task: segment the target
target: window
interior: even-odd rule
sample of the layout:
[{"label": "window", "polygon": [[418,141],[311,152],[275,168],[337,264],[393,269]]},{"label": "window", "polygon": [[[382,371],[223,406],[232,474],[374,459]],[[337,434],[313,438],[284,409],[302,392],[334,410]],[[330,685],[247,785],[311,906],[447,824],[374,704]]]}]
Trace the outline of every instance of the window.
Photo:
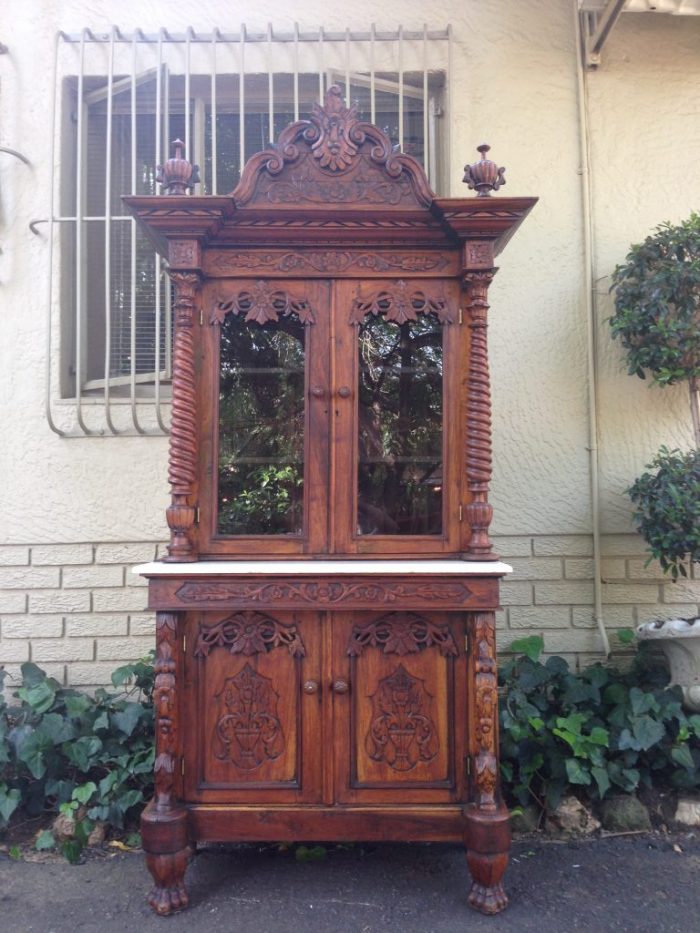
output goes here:
[{"label": "window", "polygon": [[[366,34],[313,32],[276,35],[270,27],[266,34],[202,35],[189,31],[185,36],[112,33],[98,36],[85,29],[80,36],[60,36],[57,45],[57,72],[63,74],[61,99],[56,101],[60,122],[61,170],[50,220],[52,246],[58,243],[60,260],[54,267],[53,295],[60,297],[60,321],[51,331],[59,336],[58,366],[50,357],[48,412],[50,425],[61,434],[166,432],[172,331],[170,286],[164,264],[122,205],[122,194],[157,194],[156,166],[168,158],[171,140],[183,138],[188,158],[201,166],[197,194],[221,194],[233,191],[245,160],[275,139],[287,124],[302,117],[330,83],[340,84],[349,101],[357,103],[362,119],[382,126],[397,147],[422,162],[435,189],[439,191],[442,172],[440,137],[447,69],[449,30]],[[58,397],[65,402],[52,410],[51,399]]]}]

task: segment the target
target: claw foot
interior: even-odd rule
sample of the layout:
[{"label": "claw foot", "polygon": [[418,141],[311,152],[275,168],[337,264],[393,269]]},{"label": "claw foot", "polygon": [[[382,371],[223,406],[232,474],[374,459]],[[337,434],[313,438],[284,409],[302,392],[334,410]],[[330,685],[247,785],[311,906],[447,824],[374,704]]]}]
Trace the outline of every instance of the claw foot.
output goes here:
[{"label": "claw foot", "polygon": [[508,899],[505,893],[502,883],[487,887],[476,882],[473,882],[468,898],[470,906],[479,912],[488,915],[492,915],[500,912],[505,909],[508,903]]}]

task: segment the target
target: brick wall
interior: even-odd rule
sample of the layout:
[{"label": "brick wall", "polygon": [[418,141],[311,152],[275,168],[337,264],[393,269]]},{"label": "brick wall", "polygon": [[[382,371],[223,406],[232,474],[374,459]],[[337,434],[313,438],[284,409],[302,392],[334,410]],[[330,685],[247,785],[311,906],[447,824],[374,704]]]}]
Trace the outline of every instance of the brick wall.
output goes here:
[{"label": "brick wall", "polygon": [[[154,619],[146,610],[145,581],[130,572],[133,566],[160,556],[161,543],[143,543],[0,546],[0,661],[13,680],[19,676],[21,662],[32,660],[61,682],[86,688],[108,683],[112,671],[121,664],[142,657],[153,645]],[[593,617],[593,579],[592,538],[586,535],[500,537],[495,540],[499,555],[514,566],[514,572],[502,585],[502,608],[498,615],[499,645],[503,650],[516,638],[535,633],[544,635],[546,653],[562,655],[578,666],[600,658],[600,638]],[[636,535],[614,535],[603,537],[604,617],[614,646],[614,630],[633,627],[652,618],[697,615],[700,598],[700,572],[692,579],[674,584],[664,578],[657,565],[645,567],[644,544]]]}]

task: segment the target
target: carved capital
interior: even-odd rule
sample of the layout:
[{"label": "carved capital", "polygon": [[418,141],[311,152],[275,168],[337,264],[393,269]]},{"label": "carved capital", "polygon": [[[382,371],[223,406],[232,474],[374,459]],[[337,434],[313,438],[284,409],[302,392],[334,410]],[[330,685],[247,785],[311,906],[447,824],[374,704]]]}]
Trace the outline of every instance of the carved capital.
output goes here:
[{"label": "carved capital", "polygon": [[195,239],[171,239],[168,245],[168,261],[171,269],[195,269],[200,267],[201,263],[201,247],[199,241]]},{"label": "carved capital", "polygon": [[[201,275],[197,272],[188,272],[170,271],[169,275],[175,287],[175,300],[174,307],[176,327],[191,327],[193,323],[193,313],[196,294],[201,284]],[[175,372],[172,379],[175,381]]]}]

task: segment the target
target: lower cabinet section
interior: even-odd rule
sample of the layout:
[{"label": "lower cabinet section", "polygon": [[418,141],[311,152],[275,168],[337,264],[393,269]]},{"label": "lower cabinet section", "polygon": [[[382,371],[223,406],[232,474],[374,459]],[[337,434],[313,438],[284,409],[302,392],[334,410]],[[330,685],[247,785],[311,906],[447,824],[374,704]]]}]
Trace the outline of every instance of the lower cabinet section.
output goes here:
[{"label": "lower cabinet section", "polygon": [[142,819],[144,847],[155,884],[150,901],[158,913],[168,913],[186,904],[183,869],[197,841],[303,841],[400,840],[464,842],[473,879],[470,901],[479,911],[495,913],[506,904],[501,882],[509,844],[508,814],[498,794],[497,735],[497,695],[493,611],[352,610],[300,611],[260,607],[158,612],[155,697],[157,723],[156,792]]}]

